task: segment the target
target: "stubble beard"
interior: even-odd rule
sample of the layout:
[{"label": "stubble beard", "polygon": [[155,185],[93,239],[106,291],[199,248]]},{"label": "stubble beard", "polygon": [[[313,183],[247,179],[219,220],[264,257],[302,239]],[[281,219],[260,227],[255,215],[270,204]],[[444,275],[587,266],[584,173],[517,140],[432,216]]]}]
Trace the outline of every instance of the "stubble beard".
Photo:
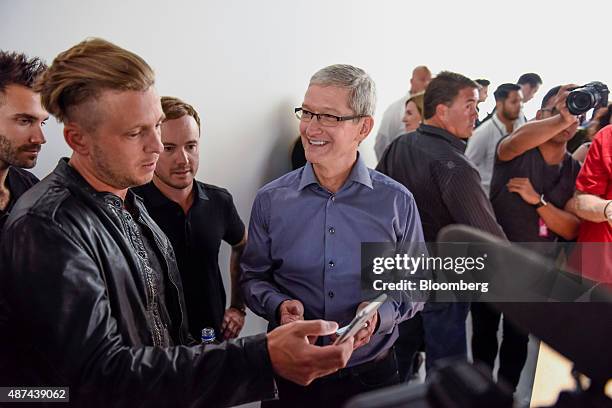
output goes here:
[{"label": "stubble beard", "polygon": [[28,169],[33,168],[36,164],[36,157],[32,160],[19,160],[19,154],[20,148],[15,148],[10,141],[9,138],[4,135],[0,134],[0,161],[1,161],[11,166]]},{"label": "stubble beard", "polygon": [[92,163],[98,175],[104,183],[118,189],[123,189],[137,186],[142,184],[146,184],[149,180],[144,182],[144,183],[134,177],[130,177],[126,170],[129,169],[117,169],[110,163],[112,162],[100,148],[94,144],[92,154]]}]

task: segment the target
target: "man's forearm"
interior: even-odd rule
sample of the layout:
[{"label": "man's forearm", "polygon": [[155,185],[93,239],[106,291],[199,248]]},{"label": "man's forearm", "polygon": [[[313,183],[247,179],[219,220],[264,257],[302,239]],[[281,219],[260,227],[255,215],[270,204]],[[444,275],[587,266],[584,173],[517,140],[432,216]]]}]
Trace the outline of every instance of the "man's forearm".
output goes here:
[{"label": "man's forearm", "polygon": [[572,240],[577,237],[580,220],[572,213],[556,207],[551,202],[547,205],[536,210],[545,223],[547,227],[555,233],[567,240]]},{"label": "man's forearm", "polygon": [[230,258],[230,269],[231,291],[231,300],[230,305],[238,308],[242,310],[244,307],[244,301],[240,287],[241,270],[240,267],[240,259],[244,250],[244,244],[239,244],[239,245],[232,247]]},{"label": "man's forearm", "polygon": [[570,206],[570,210],[579,217],[584,220],[598,223],[608,221],[611,213],[612,215],[612,205],[609,205],[612,201],[603,199],[595,195],[583,193],[578,191],[573,199],[573,205]]},{"label": "man's forearm", "polygon": [[502,161],[509,161],[531,149],[539,146],[552,138],[561,131],[567,128],[569,124],[560,116],[558,115],[548,118],[526,123],[515,131],[508,137],[501,142],[498,148],[498,158]]}]

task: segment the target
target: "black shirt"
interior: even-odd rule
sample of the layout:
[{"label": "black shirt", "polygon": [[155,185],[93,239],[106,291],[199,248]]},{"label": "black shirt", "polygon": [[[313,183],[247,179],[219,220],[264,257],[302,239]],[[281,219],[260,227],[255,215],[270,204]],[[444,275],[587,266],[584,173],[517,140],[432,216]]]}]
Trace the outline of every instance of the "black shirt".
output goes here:
[{"label": "black shirt", "polygon": [[448,132],[438,127],[422,124],[416,131],[401,136],[394,141],[385,152],[376,169],[405,185],[414,195],[421,219],[426,242],[434,242],[440,229],[450,224],[465,224],[488,232],[500,237],[505,237],[501,228],[496,221],[491,204],[481,185],[480,174],[464,155],[466,143]]},{"label": "black shirt", "polygon": [[0,209],[0,230],[1,230],[10,212],[18,198],[39,181],[39,179],[31,173],[25,170],[10,165],[6,179],[6,186],[10,192],[10,198],[7,207],[4,209]]},{"label": "black shirt", "polygon": [[205,327],[213,327],[219,337],[226,304],[226,297],[218,262],[219,249],[222,239],[232,246],[241,242],[245,232],[245,227],[236,210],[230,193],[222,188],[194,181],[194,201],[186,215],[180,206],[162,194],[153,182],[134,189],[134,192],[141,196],[150,215],[169,238],[175,252],[183,286],[187,311],[189,330],[196,339],[200,339],[201,329]]},{"label": "black shirt", "polygon": [[[575,189],[575,183],[580,167],[579,163],[567,152],[561,164],[548,165],[542,156],[539,148],[534,148],[511,160],[504,162],[496,160],[491,183],[491,200],[498,221],[504,230],[509,240],[516,242],[556,242],[560,238],[548,228],[548,236],[540,236],[539,216],[536,207],[525,202],[518,193],[511,193],[506,186],[510,178],[519,177],[529,178],[532,185],[537,193],[544,194],[544,199],[558,208],[563,209],[568,200],[573,196]],[[538,252],[546,251],[546,247],[537,248]]]}]

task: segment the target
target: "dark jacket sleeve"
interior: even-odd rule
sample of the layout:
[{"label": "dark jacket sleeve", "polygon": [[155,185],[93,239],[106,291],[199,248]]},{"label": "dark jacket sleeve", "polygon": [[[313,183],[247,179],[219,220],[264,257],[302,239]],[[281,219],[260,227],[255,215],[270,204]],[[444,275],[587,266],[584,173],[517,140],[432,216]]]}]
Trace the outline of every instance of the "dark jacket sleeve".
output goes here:
[{"label": "dark jacket sleeve", "polygon": [[48,374],[40,379],[70,387],[71,399],[78,406],[226,406],[273,397],[275,390],[272,367],[268,355],[266,337],[261,335],[228,342],[213,346],[177,346],[166,348],[127,345],[118,330],[114,314],[118,312],[111,309],[103,278],[96,264],[95,257],[75,236],[68,233],[56,222],[33,215],[28,215],[14,221],[4,232],[4,240],[0,248],[1,276],[11,313],[13,327],[28,350],[23,369]]}]

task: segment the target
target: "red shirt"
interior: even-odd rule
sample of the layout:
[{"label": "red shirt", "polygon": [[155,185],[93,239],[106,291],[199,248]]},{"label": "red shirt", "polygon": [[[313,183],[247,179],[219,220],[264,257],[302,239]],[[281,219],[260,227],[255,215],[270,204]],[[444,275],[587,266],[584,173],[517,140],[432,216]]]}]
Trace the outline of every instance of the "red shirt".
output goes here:
[{"label": "red shirt", "polygon": [[[608,125],[597,133],[589,149],[586,159],[576,180],[576,189],[582,192],[595,195],[607,200],[612,200],[612,125]],[[592,242],[609,243],[607,244],[588,244],[582,245],[581,262],[583,276],[605,282],[612,282],[612,226],[607,222],[596,223],[584,220],[581,223],[577,242],[584,243]]]}]

